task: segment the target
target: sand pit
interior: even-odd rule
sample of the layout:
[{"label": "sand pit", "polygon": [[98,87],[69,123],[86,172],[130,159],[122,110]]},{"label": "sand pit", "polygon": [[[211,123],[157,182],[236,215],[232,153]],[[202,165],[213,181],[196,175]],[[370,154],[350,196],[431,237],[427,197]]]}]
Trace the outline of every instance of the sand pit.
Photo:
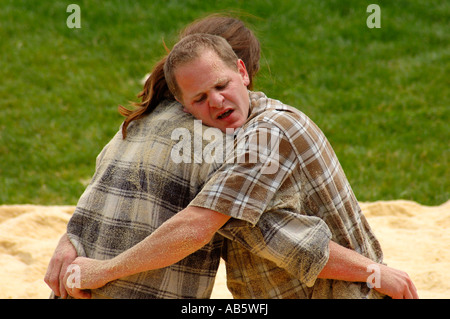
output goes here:
[{"label": "sand pit", "polygon": [[[389,201],[387,202],[361,203],[364,212],[382,244],[387,265],[407,271],[418,289],[420,298],[450,298],[450,201],[442,205],[434,207],[423,206],[409,201]],[[49,261],[60,237],[65,231],[66,224],[74,210],[74,206],[51,206],[11,205],[9,206],[0,206],[0,298],[48,298],[50,291],[43,279]],[[226,286],[224,269],[221,265],[212,298],[231,298]]]}]

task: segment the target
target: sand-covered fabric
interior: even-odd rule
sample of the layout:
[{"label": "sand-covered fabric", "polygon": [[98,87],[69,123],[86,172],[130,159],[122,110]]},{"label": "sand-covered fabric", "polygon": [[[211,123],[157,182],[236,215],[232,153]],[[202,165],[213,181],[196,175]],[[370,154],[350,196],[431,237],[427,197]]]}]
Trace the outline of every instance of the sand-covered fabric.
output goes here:
[{"label": "sand-covered fabric", "polygon": [[[439,206],[423,206],[415,202],[399,200],[397,201],[382,201],[370,203],[361,203],[361,207],[383,248],[385,262],[390,266],[404,270],[409,274],[416,286],[420,298],[450,298],[450,200]],[[50,290],[43,280],[50,259],[60,237],[65,231],[67,223],[75,208],[74,206],[2,205],[0,209],[0,298],[48,298]],[[222,264],[219,270],[213,293],[213,298],[231,298],[226,286],[224,268]]]}]

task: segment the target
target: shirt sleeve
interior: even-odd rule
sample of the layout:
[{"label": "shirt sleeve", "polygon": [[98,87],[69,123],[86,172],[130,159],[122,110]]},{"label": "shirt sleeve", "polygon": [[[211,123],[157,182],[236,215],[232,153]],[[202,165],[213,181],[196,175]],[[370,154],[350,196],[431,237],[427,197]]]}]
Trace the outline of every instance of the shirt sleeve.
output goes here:
[{"label": "shirt sleeve", "polygon": [[278,209],[273,211],[269,211],[262,215],[257,224],[253,226],[248,223],[241,220],[231,219],[223,228],[219,230],[219,234],[231,240],[239,242],[242,246],[253,254],[273,262],[279,267],[284,269],[293,276],[297,278],[308,286],[312,286],[323,268],[327,262],[329,257],[329,251],[328,247],[331,237],[331,233],[326,224],[319,217],[301,215],[284,209]]},{"label": "shirt sleeve", "polygon": [[256,123],[236,136],[233,149],[227,149],[227,154],[225,162],[210,178],[190,204],[192,206],[197,206],[210,209],[235,218],[247,221],[254,225],[258,222],[259,218],[268,207],[275,194],[292,171],[295,160],[295,154],[280,129],[265,123]]}]

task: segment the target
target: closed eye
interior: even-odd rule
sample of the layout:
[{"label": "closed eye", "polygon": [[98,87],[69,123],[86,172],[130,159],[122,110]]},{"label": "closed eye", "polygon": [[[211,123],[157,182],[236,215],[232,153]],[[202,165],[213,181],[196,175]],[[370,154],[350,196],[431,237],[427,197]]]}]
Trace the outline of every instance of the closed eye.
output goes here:
[{"label": "closed eye", "polygon": [[[224,82],[222,82],[218,84],[214,87],[217,91],[221,91],[225,89],[226,89],[229,84],[230,81],[228,80]],[[207,96],[207,94],[201,94],[198,98],[194,99],[193,103],[200,103],[206,100]]]},{"label": "closed eye", "polygon": [[224,84],[220,84],[215,87],[216,89],[220,91],[223,90],[228,86],[229,82],[229,81],[225,82]]},{"label": "closed eye", "polygon": [[204,94],[202,94],[198,99],[194,100],[194,103],[199,103],[205,100],[206,99],[206,95]]}]

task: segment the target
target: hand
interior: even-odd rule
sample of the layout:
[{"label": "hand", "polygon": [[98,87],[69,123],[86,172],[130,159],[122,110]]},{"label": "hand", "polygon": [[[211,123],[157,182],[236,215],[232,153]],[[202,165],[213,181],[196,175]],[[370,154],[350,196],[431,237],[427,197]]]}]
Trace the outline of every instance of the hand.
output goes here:
[{"label": "hand", "polygon": [[65,275],[63,281],[68,294],[75,298],[86,299],[90,298],[91,296],[89,289],[94,289],[102,287],[111,280],[107,278],[108,270],[108,261],[98,260],[82,257],[78,257],[69,265],[68,270]]},{"label": "hand", "polygon": [[50,287],[55,295],[60,297],[64,299],[67,298],[67,291],[66,291],[63,279],[66,273],[68,265],[69,265],[74,261],[77,256],[77,253],[74,247],[68,238],[66,233],[61,238],[50,261],[48,268],[44,278],[45,283]]},{"label": "hand", "polygon": [[417,289],[410,278],[406,272],[402,271],[383,265],[379,265],[380,273],[380,282],[379,286],[375,285],[374,289],[381,293],[382,293],[391,297],[394,299],[418,299]]}]

